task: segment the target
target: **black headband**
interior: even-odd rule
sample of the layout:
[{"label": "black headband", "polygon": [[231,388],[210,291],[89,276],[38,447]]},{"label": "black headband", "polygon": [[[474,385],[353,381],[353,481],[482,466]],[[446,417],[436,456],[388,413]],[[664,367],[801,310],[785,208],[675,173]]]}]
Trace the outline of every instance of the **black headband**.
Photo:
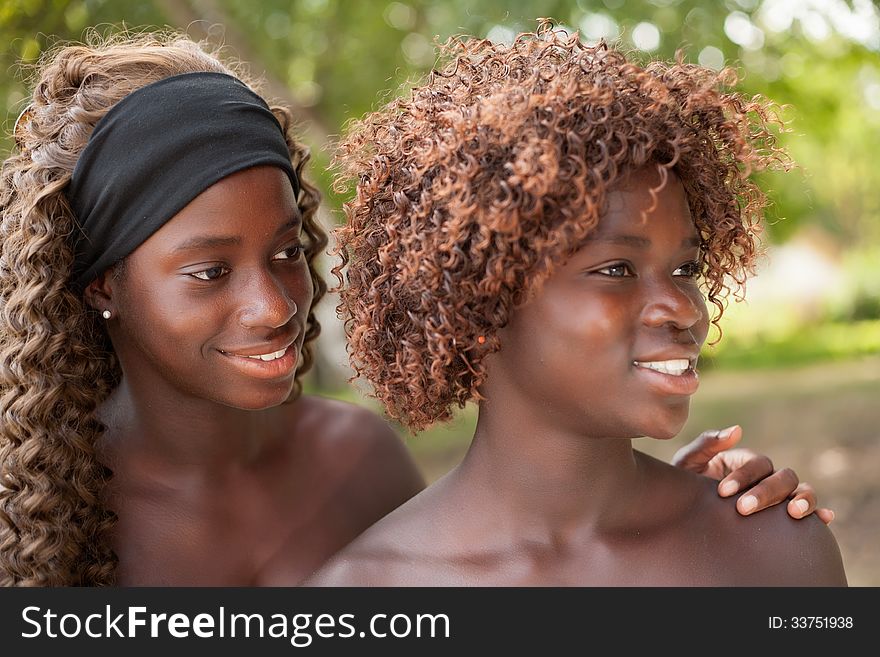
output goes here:
[{"label": "black headband", "polygon": [[232,173],[259,165],[277,166],[287,173],[296,197],[300,187],[279,122],[263,100],[238,79],[227,74],[204,72],[172,76],[138,89],[121,100],[99,120],[76,165],[66,193],[81,228],[72,235],[75,257],[70,286],[79,291],[114,263],[128,255],[204,190]]}]

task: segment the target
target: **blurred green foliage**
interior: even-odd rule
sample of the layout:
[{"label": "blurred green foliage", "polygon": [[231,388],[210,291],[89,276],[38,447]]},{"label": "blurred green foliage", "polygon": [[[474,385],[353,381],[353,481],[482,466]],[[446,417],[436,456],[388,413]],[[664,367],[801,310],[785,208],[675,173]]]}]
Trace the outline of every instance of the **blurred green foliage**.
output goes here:
[{"label": "blurred green foliage", "polygon": [[723,370],[772,368],[796,365],[807,362],[848,359],[880,353],[880,319],[871,319],[844,323],[831,321],[798,328],[781,335],[760,334],[750,339],[741,339],[737,333],[728,334],[717,349],[705,348],[701,368],[707,370],[719,367]]},{"label": "blurred green foliage", "polygon": [[[783,106],[789,132],[779,136],[799,167],[789,173],[764,174],[762,181],[774,203],[768,215],[770,243],[788,244],[809,228],[819,230],[833,242],[839,274],[831,292],[807,308],[770,301],[742,307],[732,304],[724,319],[724,340],[716,347],[706,347],[702,368],[708,372],[683,438],[737,421],[746,428],[749,446],[796,470],[803,479],[814,483],[839,516],[834,526],[844,548],[851,586],[878,584],[876,550],[855,548],[877,543],[874,534],[856,530],[875,527],[876,503],[870,493],[876,476],[876,436],[877,358],[819,365],[814,371],[786,367],[810,361],[848,358],[880,352],[880,165],[880,12],[871,0],[400,0],[0,0],[0,102],[7,109],[0,149],[10,150],[12,124],[27,102],[28,80],[41,56],[59,42],[82,39],[88,27],[101,33],[171,27],[225,46],[228,55],[248,61],[252,72],[269,79],[274,94],[291,106],[314,153],[312,175],[323,188],[330,208],[338,208],[342,200],[329,191],[328,165],[333,139],[346,124],[404,88],[435,65],[435,43],[462,33],[502,40],[535,27],[537,17],[550,16],[589,39],[618,39],[641,59],[673,57],[680,48],[686,60],[710,66],[733,65],[741,75],[739,88],[747,94],[763,94]],[[425,476],[432,482],[459,461],[473,433],[477,412],[470,404],[448,424],[434,426],[408,442]],[[382,410],[339,377],[306,380],[306,392],[318,392]],[[820,468],[826,444],[845,446],[846,476],[830,477]],[[648,440],[641,448],[667,459],[676,445]],[[730,370],[762,368],[754,374]]]},{"label": "blurred green foliage", "polygon": [[57,40],[81,39],[85,28],[95,26],[104,33],[124,26],[137,29],[171,25],[201,37],[207,31],[227,44],[232,55],[247,55],[255,72],[265,72],[288,87],[305,120],[316,124],[314,146],[321,149],[327,136],[339,133],[346,120],[361,115],[402,84],[429,70],[435,61],[434,42],[460,33],[506,39],[516,32],[533,28],[538,16],[549,16],[589,37],[618,38],[626,47],[643,46],[642,57],[671,57],[681,48],[688,60],[717,65],[719,56],[742,72],[742,89],[791,106],[786,114],[792,132],[782,137],[801,169],[792,175],[773,175],[768,184],[777,203],[771,217],[780,218],[770,229],[775,239],[785,239],[806,221],[820,224],[844,243],[880,242],[880,171],[873,160],[880,147],[880,35],[876,8],[864,0],[735,0],[707,3],[696,0],[591,0],[565,1],[411,0],[407,2],[328,0],[120,0],[2,0],[0,16],[0,60],[6,72],[0,83],[0,98],[7,104],[7,129],[26,101],[22,74]]},{"label": "blurred green foliage", "polygon": [[[264,76],[293,108],[315,156],[313,174],[323,188],[330,208],[337,210],[342,200],[329,192],[330,174],[326,171],[334,137],[343,131],[346,121],[359,116],[428,72],[436,62],[436,43],[463,33],[507,41],[520,31],[532,30],[539,16],[553,16],[565,29],[578,29],[586,40],[615,39],[641,59],[674,57],[679,49],[687,60],[710,66],[733,65],[741,75],[739,88],[747,94],[763,94],[780,105],[789,130],[779,136],[798,166],[792,172],[764,174],[762,180],[774,203],[767,216],[770,243],[784,243],[808,228],[818,229],[839,247],[842,268],[861,257],[859,276],[846,275],[853,288],[826,304],[827,319],[840,323],[877,318],[880,309],[880,168],[875,163],[880,141],[880,10],[870,0],[726,0],[708,3],[697,0],[509,0],[503,4],[492,0],[263,0],[257,3],[246,0],[1,0],[0,7],[0,60],[6,73],[0,80],[0,100],[6,104],[5,134],[0,146],[9,150],[11,125],[27,101],[28,76],[41,55],[60,41],[79,40],[90,26],[105,34],[125,28],[138,30],[169,26],[223,45],[228,55],[245,60],[255,74]],[[870,322],[854,331],[874,331]],[[763,314],[748,320],[761,323]]]}]

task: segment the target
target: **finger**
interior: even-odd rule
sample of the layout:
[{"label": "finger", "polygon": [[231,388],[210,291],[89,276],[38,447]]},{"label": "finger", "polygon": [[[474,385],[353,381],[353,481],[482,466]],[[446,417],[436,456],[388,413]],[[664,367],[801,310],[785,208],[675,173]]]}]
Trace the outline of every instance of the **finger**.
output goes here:
[{"label": "finger", "polygon": [[835,514],[833,510],[829,508],[817,508],[817,499],[815,490],[811,485],[806,482],[802,482],[791,495],[791,500],[788,505],[788,513],[793,517],[798,519],[806,517],[814,512],[827,526],[835,519]]},{"label": "finger", "polygon": [[717,488],[718,494],[722,497],[728,497],[736,493],[740,490],[741,486],[735,475],[731,474],[723,478],[719,483]]},{"label": "finger", "polygon": [[815,511],[817,504],[817,497],[814,489],[808,482],[801,482],[789,496],[790,500],[787,506],[788,513],[792,517],[798,519],[805,517]]},{"label": "finger", "polygon": [[815,512],[818,517],[828,526],[834,519],[835,515],[834,511],[829,508],[818,508]]},{"label": "finger", "polygon": [[[723,460],[729,474],[723,478],[719,484],[718,491],[720,496],[729,496],[739,491],[748,489],[757,483],[772,475],[774,470],[772,461],[766,456],[742,448],[718,455],[718,458]],[[780,486],[786,479],[776,482],[776,487],[770,490],[774,491],[779,490],[780,497],[770,503],[778,503],[787,498],[794,490],[798,482],[796,475],[792,486],[787,490],[781,490]]]},{"label": "finger", "polygon": [[785,468],[762,480],[740,497],[737,501],[737,510],[743,515],[749,515],[773,505],[777,504],[787,499],[790,493],[796,489],[798,482],[797,474],[789,468]]},{"label": "finger", "polygon": [[717,454],[734,446],[742,437],[742,429],[737,424],[722,430],[711,430],[705,431],[692,441],[678,450],[672,458],[672,464],[681,468],[698,472],[702,472],[713,457]]}]

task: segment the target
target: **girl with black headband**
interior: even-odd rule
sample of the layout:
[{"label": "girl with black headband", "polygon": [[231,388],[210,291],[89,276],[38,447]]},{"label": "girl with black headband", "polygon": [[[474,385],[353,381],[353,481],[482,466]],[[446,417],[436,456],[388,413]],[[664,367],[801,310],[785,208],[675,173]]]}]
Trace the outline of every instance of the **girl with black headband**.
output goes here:
[{"label": "girl with black headband", "polygon": [[319,329],[312,307],[326,289],[313,264],[327,240],[314,215],[320,195],[302,176],[308,152],[291,137],[289,112],[269,106],[229,69],[189,40],[148,37],[96,47],[68,47],[43,66],[30,108],[16,130],[21,152],[5,162],[2,177],[2,252],[0,259],[0,352],[2,489],[0,493],[0,581],[9,585],[120,584],[262,585],[282,575],[298,579],[424,485],[397,435],[378,417],[354,406],[300,394],[300,377],[312,362],[311,348]]},{"label": "girl with black headband", "polygon": [[[96,46],[66,46],[42,66],[31,103],[15,127],[19,151],[4,162],[0,185],[0,581],[6,585],[257,585],[298,582],[370,525],[422,489],[425,484],[395,432],[382,420],[362,408],[301,394],[300,378],[312,362],[311,348],[320,328],[312,310],[326,289],[313,264],[327,239],[314,217],[320,195],[301,175],[309,155],[291,136],[289,111],[268,105],[235,73],[187,39],[149,36]],[[754,490],[758,509],[794,496],[798,516],[812,513],[816,496],[789,471],[773,472],[767,460],[744,451],[715,454],[739,439],[736,430],[723,442],[706,435],[693,444],[683,464],[728,472],[743,488],[767,476]]]}]

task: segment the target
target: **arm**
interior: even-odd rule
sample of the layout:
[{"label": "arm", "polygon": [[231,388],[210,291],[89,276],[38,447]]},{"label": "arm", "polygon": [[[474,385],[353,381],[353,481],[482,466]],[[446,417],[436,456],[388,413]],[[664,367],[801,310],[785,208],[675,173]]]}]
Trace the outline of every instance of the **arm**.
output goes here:
[{"label": "arm", "polygon": [[677,451],[672,460],[673,465],[719,480],[718,492],[721,497],[728,497],[740,491],[745,491],[737,501],[736,508],[741,515],[748,515],[777,504],[788,499],[787,513],[795,519],[805,518],[814,512],[827,525],[834,519],[834,511],[826,508],[816,508],[817,501],[814,489],[808,483],[800,483],[797,475],[790,467],[776,472],[769,458],[744,448],[731,449],[742,437],[742,428],[735,425],[726,429],[705,431],[694,440]]}]

